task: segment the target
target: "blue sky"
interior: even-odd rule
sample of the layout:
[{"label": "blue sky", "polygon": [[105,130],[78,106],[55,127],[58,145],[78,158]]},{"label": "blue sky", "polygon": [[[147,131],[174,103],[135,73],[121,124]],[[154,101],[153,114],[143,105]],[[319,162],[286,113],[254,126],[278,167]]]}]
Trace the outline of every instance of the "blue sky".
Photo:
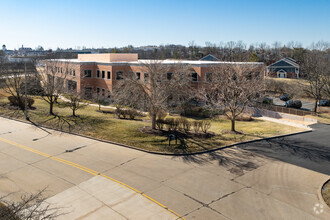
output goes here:
[{"label": "blue sky", "polygon": [[143,45],[178,44],[188,45],[192,40],[198,45],[204,46],[206,41],[218,44],[222,42],[241,40],[247,44],[264,42],[271,44],[276,41],[284,43],[291,41],[297,41],[306,46],[315,41],[330,41],[330,0],[212,0],[116,0],[0,0],[0,44],[6,44],[9,49],[17,48],[22,45],[34,48],[40,44],[46,49],[59,47],[63,48],[83,46],[90,47],[119,47],[129,45],[139,46]]}]

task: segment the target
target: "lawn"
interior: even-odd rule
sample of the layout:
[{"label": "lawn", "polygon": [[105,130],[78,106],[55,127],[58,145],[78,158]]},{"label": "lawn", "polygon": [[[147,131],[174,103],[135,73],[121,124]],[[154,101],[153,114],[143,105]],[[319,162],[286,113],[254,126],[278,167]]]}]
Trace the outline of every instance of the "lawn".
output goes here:
[{"label": "lawn", "polygon": [[[102,113],[97,111],[98,107],[87,106],[77,111],[78,117],[71,117],[72,111],[61,103],[54,106],[55,117],[48,114],[49,108],[48,104],[39,97],[35,97],[34,109],[29,111],[29,118],[33,123],[58,129],[72,132],[119,143],[125,144],[139,148],[152,151],[162,151],[176,153],[185,153],[201,151],[220,147],[239,142],[253,139],[302,131],[303,129],[297,128],[262,120],[256,119],[252,121],[237,121],[236,125],[237,129],[242,134],[234,134],[226,131],[230,130],[230,121],[226,119],[208,119],[211,123],[210,133],[213,134],[206,137],[202,134],[197,135],[189,134],[182,137],[183,143],[174,144],[173,140],[170,148],[168,145],[168,132],[157,132],[155,133],[141,132],[141,129],[146,126],[151,126],[151,120],[147,117],[139,117],[135,120],[121,119],[116,119],[112,109],[104,109],[110,113]],[[0,100],[0,115],[25,120],[24,113],[9,106],[7,98],[3,97]],[[190,120],[197,120],[188,118]]]}]

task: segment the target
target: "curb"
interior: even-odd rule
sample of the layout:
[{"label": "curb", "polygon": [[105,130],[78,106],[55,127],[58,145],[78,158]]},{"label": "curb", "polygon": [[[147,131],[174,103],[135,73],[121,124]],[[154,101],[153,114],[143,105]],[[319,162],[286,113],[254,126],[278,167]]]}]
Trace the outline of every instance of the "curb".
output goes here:
[{"label": "curb", "polygon": [[324,200],[323,196],[322,195],[322,190],[325,184],[326,185],[329,181],[330,183],[330,178],[328,177],[326,177],[326,180],[322,183],[318,189],[317,194],[318,197],[320,202],[321,202],[324,207],[328,207],[324,209],[328,209],[328,211],[330,211],[330,207],[328,205]]},{"label": "curb", "polygon": [[[206,153],[209,153],[220,150],[233,147],[238,145],[242,145],[244,144],[257,142],[265,140],[270,140],[272,139],[285,137],[294,135],[308,133],[313,131],[311,130],[310,130],[281,135],[257,139],[240,142],[235,143],[217,148],[207,150],[203,151],[199,151],[190,153],[172,153],[153,151],[146,150],[135,147],[128,145],[115,142],[97,138],[77,133],[73,132],[64,131],[46,126],[37,125],[39,126],[39,127],[60,132],[74,135],[106,143],[112,144],[132,149],[140,151],[147,153],[166,156],[187,156],[198,155]],[[0,117],[24,123],[31,125],[33,125],[31,122],[18,119],[14,118],[12,118],[0,115]]]}]

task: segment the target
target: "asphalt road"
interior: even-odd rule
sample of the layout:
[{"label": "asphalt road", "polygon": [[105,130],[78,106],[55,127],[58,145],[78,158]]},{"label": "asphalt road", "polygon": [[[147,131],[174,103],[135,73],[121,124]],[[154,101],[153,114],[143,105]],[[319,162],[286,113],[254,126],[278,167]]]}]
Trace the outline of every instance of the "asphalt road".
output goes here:
[{"label": "asphalt road", "polygon": [[6,119],[0,118],[0,196],[11,194],[6,199],[18,200],[22,194],[35,192],[47,186],[46,196],[50,204],[65,208],[66,216],[60,216],[64,219],[174,219],[181,217],[187,219],[330,219],[329,207],[323,207],[322,212],[315,212],[314,206],[321,202],[318,193],[320,186],[330,177],[329,136],[329,126],[315,125],[315,131],[305,134],[252,143],[201,155],[180,157],[154,155],[77,136],[37,128],[31,125]]}]

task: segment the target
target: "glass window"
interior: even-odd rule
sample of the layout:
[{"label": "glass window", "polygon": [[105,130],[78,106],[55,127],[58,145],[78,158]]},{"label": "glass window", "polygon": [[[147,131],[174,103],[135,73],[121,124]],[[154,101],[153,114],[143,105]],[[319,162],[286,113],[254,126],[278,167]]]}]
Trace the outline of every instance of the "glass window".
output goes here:
[{"label": "glass window", "polygon": [[109,71],[107,71],[107,79],[111,79],[111,72]]},{"label": "glass window", "polygon": [[100,78],[100,72],[101,71],[97,70],[97,76],[95,77]]},{"label": "glass window", "polygon": [[92,98],[92,88],[90,87],[85,87],[84,89],[85,97],[88,98]]},{"label": "glass window", "polygon": [[192,80],[193,82],[197,82],[198,80],[198,74],[195,72],[193,72],[191,76],[192,76]]},{"label": "glass window", "polygon": [[100,92],[100,88],[96,88],[97,96],[99,96]]},{"label": "glass window", "polygon": [[73,76],[75,76],[75,70],[73,70]]},{"label": "glass window", "polygon": [[255,72],[255,78],[259,78],[260,76],[260,72]]},{"label": "glass window", "polygon": [[172,74],[174,73],[168,72],[166,75],[167,80],[171,80],[172,78]]},{"label": "glass window", "polygon": [[147,82],[149,81],[149,74],[148,73],[144,73],[144,81]]},{"label": "glass window", "polygon": [[136,72],[136,79],[139,80],[140,80],[141,77],[141,73],[140,72]]},{"label": "glass window", "polygon": [[117,73],[116,71],[116,80],[123,80],[124,78],[123,72],[122,71],[118,71]]},{"label": "glass window", "polygon": [[206,73],[206,82],[212,82],[212,73]]},{"label": "glass window", "polygon": [[105,89],[102,89],[102,96],[105,96]]},{"label": "glass window", "polygon": [[92,76],[92,70],[84,70],[84,77],[87,78],[91,78]]},{"label": "glass window", "polygon": [[252,72],[248,72],[250,73],[247,73],[246,78],[247,80],[251,80],[252,78]]},{"label": "glass window", "polygon": [[102,71],[102,77],[104,80],[105,76],[105,71]]}]

